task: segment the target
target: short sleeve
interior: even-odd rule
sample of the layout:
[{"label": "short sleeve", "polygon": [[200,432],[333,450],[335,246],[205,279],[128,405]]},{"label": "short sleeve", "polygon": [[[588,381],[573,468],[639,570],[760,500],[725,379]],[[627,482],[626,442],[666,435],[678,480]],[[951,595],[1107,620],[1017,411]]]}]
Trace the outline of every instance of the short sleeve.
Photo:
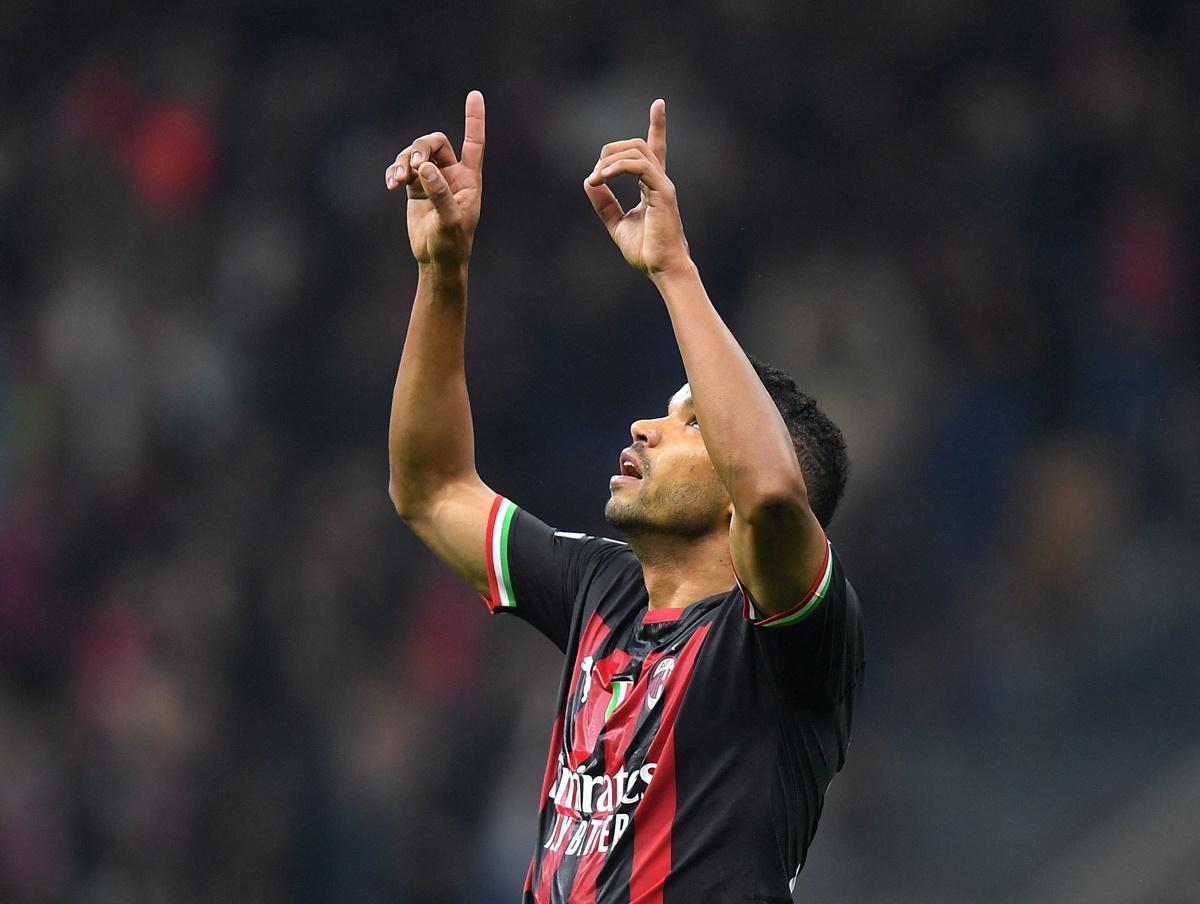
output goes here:
[{"label": "short sleeve", "polygon": [[857,595],[847,580],[836,552],[827,540],[824,563],[808,592],[787,611],[768,616],[758,610],[750,593],[741,583],[743,618],[751,625],[756,642],[788,696],[813,705],[831,705],[850,701],[861,684],[864,671],[864,643],[862,617]]},{"label": "short sleeve", "polygon": [[738,585],[742,593],[744,618],[756,627],[777,628],[795,624],[807,618],[819,609],[830,592],[833,574],[833,556],[831,543],[826,539],[825,553],[821,569],[807,593],[794,605],[786,611],[768,616],[758,610],[750,592],[738,577]]},{"label": "short sleeve", "polygon": [[531,624],[565,652],[568,643],[572,618],[580,587],[586,577],[604,558],[628,547],[615,541],[555,530],[499,494],[494,501],[488,520],[485,539],[489,593],[483,598],[491,612],[512,614]]}]

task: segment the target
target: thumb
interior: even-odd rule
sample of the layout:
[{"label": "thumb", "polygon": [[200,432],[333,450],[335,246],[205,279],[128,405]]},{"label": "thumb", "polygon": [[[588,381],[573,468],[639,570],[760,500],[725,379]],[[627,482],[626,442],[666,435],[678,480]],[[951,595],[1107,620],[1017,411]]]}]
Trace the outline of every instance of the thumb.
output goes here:
[{"label": "thumb", "polygon": [[457,222],[460,212],[447,183],[444,177],[436,165],[427,161],[419,167],[418,174],[423,188],[428,198],[443,221],[447,223]]}]

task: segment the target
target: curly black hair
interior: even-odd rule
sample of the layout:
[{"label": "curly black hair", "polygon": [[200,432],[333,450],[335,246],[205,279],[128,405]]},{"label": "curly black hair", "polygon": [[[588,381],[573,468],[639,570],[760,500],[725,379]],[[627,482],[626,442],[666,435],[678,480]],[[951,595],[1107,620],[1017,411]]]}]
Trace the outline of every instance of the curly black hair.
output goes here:
[{"label": "curly black hair", "polygon": [[749,360],[775,403],[791,435],[807,489],[810,506],[821,525],[827,528],[844,493],[849,471],[849,461],[845,439],[840,429],[818,406],[814,399],[802,391],[787,373],[750,355]]}]

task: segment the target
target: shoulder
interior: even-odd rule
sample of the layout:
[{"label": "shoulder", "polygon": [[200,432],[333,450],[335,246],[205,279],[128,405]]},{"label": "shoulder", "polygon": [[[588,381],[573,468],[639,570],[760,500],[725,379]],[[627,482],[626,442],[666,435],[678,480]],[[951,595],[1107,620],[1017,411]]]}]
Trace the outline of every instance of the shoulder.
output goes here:
[{"label": "shoulder", "polygon": [[575,562],[579,588],[585,598],[590,598],[593,602],[604,597],[637,595],[644,587],[640,563],[626,542],[579,532],[554,530],[554,543],[568,553]]},{"label": "shoulder", "polygon": [[577,532],[554,529],[553,536],[556,544],[568,549],[572,549],[580,561],[595,568],[624,568],[638,566],[638,562],[627,543],[614,539]]}]

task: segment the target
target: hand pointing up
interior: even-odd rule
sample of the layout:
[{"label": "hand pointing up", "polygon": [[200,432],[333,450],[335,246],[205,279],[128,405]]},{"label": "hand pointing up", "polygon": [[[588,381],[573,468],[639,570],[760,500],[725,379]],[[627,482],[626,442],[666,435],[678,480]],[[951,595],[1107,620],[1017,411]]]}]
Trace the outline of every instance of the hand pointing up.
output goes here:
[{"label": "hand pointing up", "polygon": [[386,169],[385,180],[389,192],[407,186],[408,203],[407,220],[412,252],[419,264],[461,264],[469,259],[480,212],[482,189],[482,167],[485,139],[485,100],[479,91],[471,91],[466,98],[464,136],[460,160],[445,133],[437,132],[420,137],[398,154],[394,163]]}]

